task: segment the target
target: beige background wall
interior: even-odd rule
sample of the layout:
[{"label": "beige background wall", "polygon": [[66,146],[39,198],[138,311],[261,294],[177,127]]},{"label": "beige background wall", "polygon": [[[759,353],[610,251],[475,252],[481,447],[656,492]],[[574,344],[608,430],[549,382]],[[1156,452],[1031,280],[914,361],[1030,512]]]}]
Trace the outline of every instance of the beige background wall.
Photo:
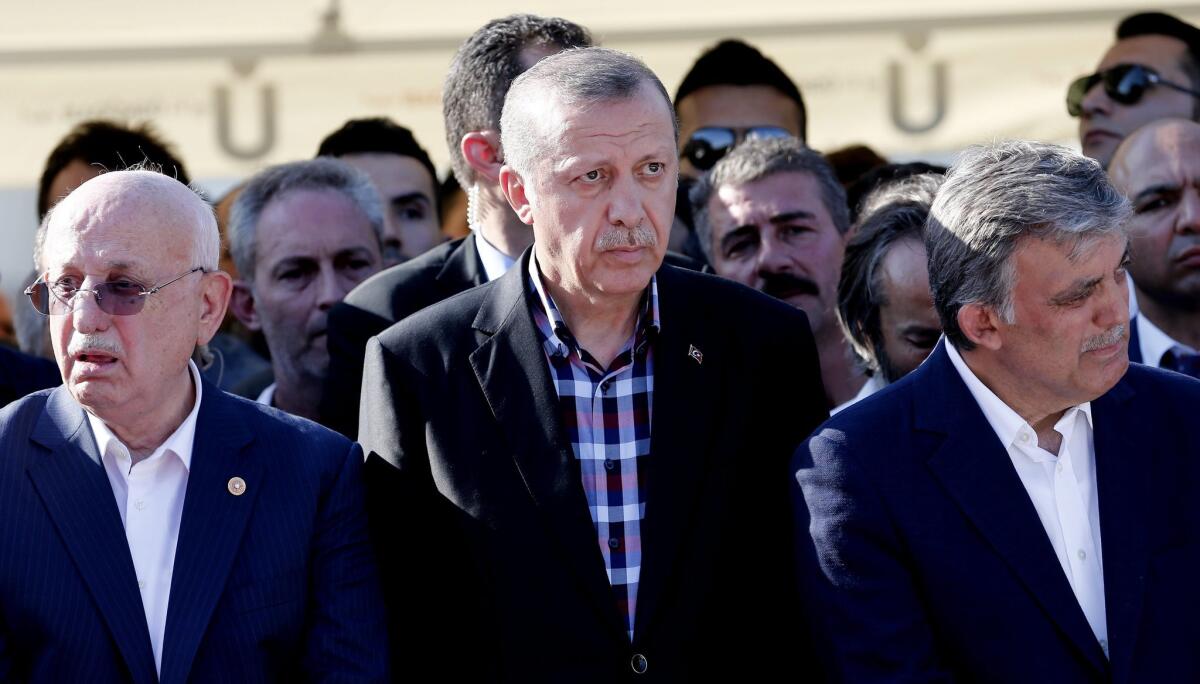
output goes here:
[{"label": "beige background wall", "polygon": [[[1117,19],[1142,7],[1125,2],[971,2],[936,0],[747,1],[717,5],[675,0],[589,2],[569,1],[516,4],[366,0],[259,0],[255,2],[149,3],[132,0],[42,0],[37,3],[7,3],[0,30],[0,287],[9,292],[27,267],[35,222],[34,188],[47,152],[72,124],[94,117],[151,122],[177,147],[195,180],[214,194],[267,164],[312,156],[321,137],[351,117],[387,114],[413,129],[441,169],[447,169],[440,110],[440,83],[457,43],[486,20],[516,11],[563,15],[588,26],[605,45],[639,54],[673,91],[700,50],[723,37],[739,36],[759,46],[799,83],[810,108],[809,143],[824,151],[859,141],[895,158],[947,160],[965,144],[997,138],[1021,137],[1075,144],[1073,123],[1062,104],[1067,82],[1092,68],[1110,41]],[[1162,3],[1158,7],[1200,22],[1200,4]]]}]

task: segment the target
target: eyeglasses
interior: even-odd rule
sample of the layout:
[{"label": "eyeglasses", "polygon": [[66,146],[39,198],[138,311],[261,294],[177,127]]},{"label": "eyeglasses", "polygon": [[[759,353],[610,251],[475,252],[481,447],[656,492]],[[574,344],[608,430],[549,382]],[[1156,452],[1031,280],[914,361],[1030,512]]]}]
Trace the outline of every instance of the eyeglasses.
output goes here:
[{"label": "eyeglasses", "polygon": [[782,127],[768,126],[756,126],[739,129],[724,127],[702,127],[693,132],[684,148],[681,156],[689,160],[694,167],[703,171],[709,170],[738,143],[745,139],[786,137],[792,134]]},{"label": "eyeglasses", "polygon": [[79,287],[69,279],[61,279],[52,285],[41,279],[25,289],[24,294],[28,296],[34,308],[42,315],[60,315],[70,312],[79,295],[88,291],[92,294],[98,307],[107,314],[121,316],[134,315],[142,311],[149,295],[155,294],[165,287],[195,272],[207,272],[204,267],[196,267],[163,283],[146,289],[140,284],[126,279],[122,279],[101,283],[90,289]]},{"label": "eyeglasses", "polygon": [[1157,86],[1162,86],[1200,98],[1200,93],[1187,87],[1167,81],[1150,68],[1135,64],[1122,64],[1103,71],[1080,77],[1070,84],[1066,99],[1068,113],[1074,118],[1082,114],[1082,102],[1087,93],[1098,84],[1103,83],[1105,94],[1114,101],[1123,105],[1132,105],[1137,103],[1148,89]]}]

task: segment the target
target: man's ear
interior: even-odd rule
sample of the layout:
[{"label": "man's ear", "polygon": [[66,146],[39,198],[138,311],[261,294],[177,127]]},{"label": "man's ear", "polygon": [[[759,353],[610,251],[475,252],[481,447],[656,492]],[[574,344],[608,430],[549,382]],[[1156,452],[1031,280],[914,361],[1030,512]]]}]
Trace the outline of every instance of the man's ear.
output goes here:
[{"label": "man's ear", "polygon": [[210,341],[222,324],[229,301],[232,287],[232,280],[227,273],[219,270],[202,274],[201,291],[201,308],[200,313],[199,344],[206,344]]},{"label": "man's ear", "polygon": [[257,311],[255,299],[251,285],[242,279],[232,283],[232,296],[230,302],[230,310],[237,319],[249,330],[258,331],[262,329],[261,321]]},{"label": "man's ear", "polygon": [[979,347],[995,351],[1001,348],[1002,344],[1000,333],[1000,325],[1002,321],[998,315],[992,308],[979,303],[972,303],[961,306],[957,314],[957,322],[965,337]]},{"label": "man's ear", "polygon": [[518,218],[527,225],[533,225],[533,209],[525,183],[518,172],[508,165],[502,165],[498,178],[501,191]]},{"label": "man's ear", "polygon": [[478,175],[493,184],[499,182],[499,176],[503,161],[501,154],[500,137],[498,132],[493,130],[470,131],[465,134],[460,142],[460,150],[465,160]]}]

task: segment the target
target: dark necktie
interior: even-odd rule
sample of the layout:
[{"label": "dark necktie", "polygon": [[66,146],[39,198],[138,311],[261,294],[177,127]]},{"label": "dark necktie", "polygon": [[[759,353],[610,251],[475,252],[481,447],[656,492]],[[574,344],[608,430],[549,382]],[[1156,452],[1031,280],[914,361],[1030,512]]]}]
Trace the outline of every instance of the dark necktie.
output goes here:
[{"label": "dark necktie", "polygon": [[1190,351],[1181,345],[1176,345],[1163,354],[1160,364],[1162,368],[1178,372],[1200,379],[1200,353]]}]

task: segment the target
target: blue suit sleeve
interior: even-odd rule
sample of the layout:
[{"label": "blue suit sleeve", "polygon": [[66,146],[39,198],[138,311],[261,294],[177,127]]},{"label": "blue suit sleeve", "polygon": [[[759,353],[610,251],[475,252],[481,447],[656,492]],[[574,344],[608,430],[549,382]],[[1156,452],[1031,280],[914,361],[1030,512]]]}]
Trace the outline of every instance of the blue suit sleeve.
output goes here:
[{"label": "blue suit sleeve", "polygon": [[344,458],[341,468],[324,495],[315,533],[310,584],[314,606],[307,628],[304,668],[310,681],[327,682],[383,682],[388,680],[387,634],[378,574],[368,538],[362,473],[364,457],[358,445],[354,444]]},{"label": "blue suit sleeve", "polygon": [[809,530],[819,564],[810,581],[818,598],[825,628],[833,646],[832,665],[836,680],[863,684],[889,682],[953,682],[943,667],[902,542],[880,496],[846,443],[845,433],[825,427],[800,446],[793,461],[809,519]]}]

